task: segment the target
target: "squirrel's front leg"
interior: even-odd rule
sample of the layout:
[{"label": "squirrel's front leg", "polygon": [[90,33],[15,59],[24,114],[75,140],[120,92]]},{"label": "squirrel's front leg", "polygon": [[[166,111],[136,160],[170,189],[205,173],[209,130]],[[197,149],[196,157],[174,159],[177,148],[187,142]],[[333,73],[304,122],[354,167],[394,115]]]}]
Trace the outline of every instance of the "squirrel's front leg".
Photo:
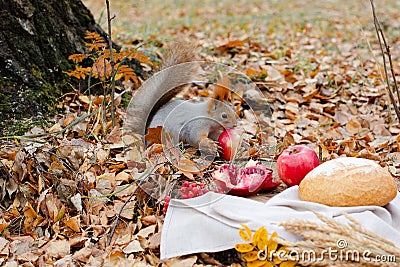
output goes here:
[{"label": "squirrel's front leg", "polygon": [[218,146],[217,142],[209,138],[208,139],[208,134],[203,134],[199,137],[198,148],[202,154],[213,156],[217,155],[218,150]]}]

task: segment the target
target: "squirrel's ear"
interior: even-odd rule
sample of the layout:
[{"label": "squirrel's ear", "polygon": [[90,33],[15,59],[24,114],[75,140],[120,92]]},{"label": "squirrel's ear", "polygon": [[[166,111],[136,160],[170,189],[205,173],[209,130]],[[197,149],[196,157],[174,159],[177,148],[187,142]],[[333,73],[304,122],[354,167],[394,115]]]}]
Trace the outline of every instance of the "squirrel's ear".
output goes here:
[{"label": "squirrel's ear", "polygon": [[214,112],[217,110],[217,106],[219,101],[215,99],[211,98],[208,101],[208,111],[209,113]]},{"label": "squirrel's ear", "polygon": [[231,97],[231,93],[230,89],[231,87],[231,83],[228,76],[222,76],[217,82],[214,86],[213,94],[213,98],[222,101],[226,101]]},{"label": "squirrel's ear", "polygon": [[215,112],[220,104],[220,101],[216,99],[213,100],[214,104],[213,107],[214,105],[214,110]]}]

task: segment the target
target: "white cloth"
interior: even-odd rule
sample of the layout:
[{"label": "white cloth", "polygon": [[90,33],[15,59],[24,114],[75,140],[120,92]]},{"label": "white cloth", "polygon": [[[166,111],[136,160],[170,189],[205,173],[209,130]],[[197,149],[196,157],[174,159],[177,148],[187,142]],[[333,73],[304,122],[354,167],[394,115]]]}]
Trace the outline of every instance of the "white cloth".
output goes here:
[{"label": "white cloth", "polygon": [[400,246],[400,195],[399,191],[396,198],[384,207],[374,206],[340,207],[331,207],[317,203],[301,201],[298,195],[298,186],[293,186],[278,194],[265,203],[238,197],[210,192],[200,197],[183,200],[172,199],[169,205],[162,231],[161,244],[161,259],[165,259],[183,255],[201,252],[215,252],[233,248],[235,244],[243,243],[238,232],[241,224],[245,224],[255,231],[263,224],[271,234],[275,230],[280,237],[292,241],[299,240],[299,237],[288,232],[273,223],[296,219],[302,219],[316,222],[320,222],[312,211],[318,212],[329,218],[334,218],[342,222],[348,222],[342,214],[347,213],[357,220],[367,229],[382,236]]}]

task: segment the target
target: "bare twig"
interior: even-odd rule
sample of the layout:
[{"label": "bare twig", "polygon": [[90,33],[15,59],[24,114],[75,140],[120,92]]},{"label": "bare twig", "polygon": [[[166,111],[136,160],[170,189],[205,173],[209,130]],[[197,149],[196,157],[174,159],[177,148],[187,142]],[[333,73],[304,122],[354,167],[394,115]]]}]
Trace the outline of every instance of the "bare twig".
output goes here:
[{"label": "bare twig", "polygon": [[[383,65],[385,73],[386,81],[387,83],[389,96],[392,103],[398,119],[400,123],[400,111],[399,107],[400,101],[400,95],[393,67],[390,50],[390,46],[388,45],[382,29],[378,18],[377,17],[375,9],[374,1],[370,0],[373,14],[375,28],[379,43],[383,60]],[[385,54],[387,54],[390,67],[391,74],[394,82],[394,89],[393,89],[397,96],[397,103],[393,93],[388,74]]]},{"label": "bare twig", "polygon": [[144,176],[137,185],[137,186],[133,191],[129,197],[124,203],[117,214],[111,231],[108,237],[108,241],[107,243],[108,247],[110,245],[117,226],[122,213],[125,207],[131,200],[136,193],[137,191],[143,184],[153,173],[157,168],[159,166],[165,162],[160,162],[162,163],[157,163],[157,164],[153,166],[149,172],[145,173],[144,172]]},{"label": "bare twig", "polygon": [[114,100],[115,92],[115,77],[114,79],[115,73],[115,64],[112,46],[112,36],[111,21],[114,17],[112,19],[110,15],[109,0],[106,0],[107,15],[108,25],[108,34],[107,38],[109,45],[110,54],[111,74],[112,79],[111,80],[111,111],[112,123],[112,127],[115,127],[115,104]]},{"label": "bare twig", "polygon": [[[175,146],[169,148],[164,151],[164,153],[157,157],[156,161],[152,168],[148,168],[137,180],[141,180],[140,181],[137,185],[137,186],[133,191],[129,197],[124,203],[120,209],[117,215],[110,233],[108,237],[108,241],[107,243],[108,247],[110,245],[117,226],[120,219],[122,213],[125,207],[131,200],[136,193],[138,189],[142,186],[144,182],[146,182],[150,176],[152,176],[159,166],[166,163],[166,161],[159,161],[166,152],[175,147]],[[115,196],[116,193],[111,194]],[[124,188],[120,191],[125,190]]]},{"label": "bare twig", "polygon": [[[98,112],[98,110],[94,111],[83,115],[79,117],[63,129],[58,131],[47,133],[33,134],[29,135],[17,136],[13,135],[9,136],[0,136],[0,140],[7,139],[12,139],[36,141],[30,138],[34,138],[48,136],[54,136],[59,134],[63,134],[69,129],[91,116]],[[45,143],[44,141],[41,143]]]},{"label": "bare twig", "polygon": [[111,242],[115,232],[117,226],[122,213],[125,207],[131,200],[136,193],[138,189],[144,182],[145,181],[146,181],[150,174],[147,175],[147,176],[142,179],[134,190],[129,197],[123,204],[118,213],[116,216],[112,229],[108,237],[108,240],[107,245],[110,246]]}]

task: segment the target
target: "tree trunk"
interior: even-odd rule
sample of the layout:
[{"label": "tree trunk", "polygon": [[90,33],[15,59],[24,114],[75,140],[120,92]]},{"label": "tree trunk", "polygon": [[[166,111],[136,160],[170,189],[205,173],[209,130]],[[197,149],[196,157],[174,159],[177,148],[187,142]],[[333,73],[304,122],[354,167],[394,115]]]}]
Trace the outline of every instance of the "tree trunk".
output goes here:
[{"label": "tree trunk", "polygon": [[16,130],[9,127],[18,120],[26,118],[40,119],[45,117],[51,110],[54,105],[54,100],[64,92],[72,89],[71,85],[77,87],[73,80],[68,78],[63,71],[72,69],[67,57],[75,53],[84,53],[86,48],[84,44],[86,30],[95,31],[104,36],[106,35],[95,22],[93,16],[80,0],[0,0],[0,129],[0,135]]}]

